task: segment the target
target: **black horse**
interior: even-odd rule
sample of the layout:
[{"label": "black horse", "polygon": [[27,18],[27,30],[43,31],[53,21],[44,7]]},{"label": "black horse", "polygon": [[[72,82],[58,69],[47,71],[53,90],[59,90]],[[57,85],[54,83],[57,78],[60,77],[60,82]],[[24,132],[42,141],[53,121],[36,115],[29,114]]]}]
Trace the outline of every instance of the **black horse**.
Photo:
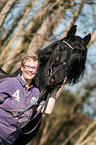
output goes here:
[{"label": "black horse", "polygon": [[[40,62],[40,66],[37,73],[35,79],[34,77],[34,82],[36,86],[41,92],[45,92],[43,99],[47,100],[46,99],[49,93],[51,93],[52,89],[56,87],[59,89],[63,83],[64,84],[67,83],[72,85],[78,82],[83,74],[85,69],[86,58],[87,54],[87,49],[86,47],[89,42],[91,38],[91,34],[90,33],[83,38],[80,37],[75,35],[76,31],[76,25],[75,25],[68,31],[67,36],[60,40],[58,40],[52,43],[48,46],[39,52],[38,57],[39,55]],[[25,144],[29,142],[36,133],[38,131],[40,124],[39,124],[35,131],[31,133],[26,135],[20,134],[14,145],[18,144],[19,145],[22,141],[24,145]],[[1,68],[0,70],[0,78],[2,78],[2,75],[8,76],[7,74],[5,75]],[[27,129],[30,128],[30,123],[29,126],[25,127],[25,130],[29,130]],[[36,120],[39,120],[40,116],[36,116],[39,118]]]},{"label": "black horse", "polygon": [[86,47],[89,42],[91,38],[91,34],[90,33],[82,39],[81,37],[75,35],[76,31],[76,25],[74,25],[68,32],[66,37],[60,40],[55,41],[44,49],[39,52],[40,64],[40,68],[35,79],[35,82],[38,88],[41,90],[45,88],[53,88],[58,86],[59,88],[64,83],[74,84],[79,81],[79,80],[83,74],[85,69],[85,65],[87,52],[87,48]]}]

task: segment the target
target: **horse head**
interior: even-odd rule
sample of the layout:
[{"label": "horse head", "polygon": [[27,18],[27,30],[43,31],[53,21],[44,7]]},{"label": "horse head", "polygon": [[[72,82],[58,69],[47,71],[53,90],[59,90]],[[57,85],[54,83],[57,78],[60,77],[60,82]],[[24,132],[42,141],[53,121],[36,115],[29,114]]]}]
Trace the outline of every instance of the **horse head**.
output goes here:
[{"label": "horse head", "polygon": [[74,84],[79,81],[80,76],[82,76],[85,69],[86,58],[87,54],[87,49],[86,47],[89,42],[91,38],[91,34],[90,33],[83,38],[80,37],[75,35],[76,31],[76,25],[75,25],[68,31],[67,36],[60,40],[58,40],[52,43],[48,46],[39,52],[38,57],[39,55],[40,61],[40,68],[36,76],[35,80],[37,87],[41,90],[49,87],[53,88],[58,86],[59,87],[63,84],[65,83]]}]

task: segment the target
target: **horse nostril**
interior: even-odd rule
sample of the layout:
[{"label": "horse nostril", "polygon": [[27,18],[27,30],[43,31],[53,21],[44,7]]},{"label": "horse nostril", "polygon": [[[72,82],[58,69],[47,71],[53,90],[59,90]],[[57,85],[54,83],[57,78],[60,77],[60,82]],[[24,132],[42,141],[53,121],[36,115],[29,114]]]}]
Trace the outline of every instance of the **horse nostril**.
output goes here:
[{"label": "horse nostril", "polygon": [[51,82],[53,83],[55,81],[54,78],[51,78]]},{"label": "horse nostril", "polygon": [[55,78],[53,77],[49,77],[47,81],[47,85],[53,85],[55,81]]}]

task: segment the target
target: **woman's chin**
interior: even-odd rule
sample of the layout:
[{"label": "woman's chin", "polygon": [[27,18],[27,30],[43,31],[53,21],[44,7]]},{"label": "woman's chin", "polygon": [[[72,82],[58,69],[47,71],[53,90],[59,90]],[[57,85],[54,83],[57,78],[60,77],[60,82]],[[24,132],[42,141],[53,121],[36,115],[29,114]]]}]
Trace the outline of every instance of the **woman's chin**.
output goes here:
[{"label": "woman's chin", "polygon": [[29,75],[28,74],[27,79],[29,79],[29,80],[34,78],[35,76],[35,74],[31,75]]}]

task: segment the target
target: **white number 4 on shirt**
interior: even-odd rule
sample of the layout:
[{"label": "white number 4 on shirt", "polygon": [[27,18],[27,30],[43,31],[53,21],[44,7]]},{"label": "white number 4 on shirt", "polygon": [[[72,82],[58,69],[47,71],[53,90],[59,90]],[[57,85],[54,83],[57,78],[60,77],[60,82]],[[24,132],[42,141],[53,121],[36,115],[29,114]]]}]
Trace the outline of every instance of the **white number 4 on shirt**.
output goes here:
[{"label": "white number 4 on shirt", "polygon": [[15,100],[19,102],[20,102],[20,96],[19,98],[20,90],[18,90],[11,96],[15,97]]}]

